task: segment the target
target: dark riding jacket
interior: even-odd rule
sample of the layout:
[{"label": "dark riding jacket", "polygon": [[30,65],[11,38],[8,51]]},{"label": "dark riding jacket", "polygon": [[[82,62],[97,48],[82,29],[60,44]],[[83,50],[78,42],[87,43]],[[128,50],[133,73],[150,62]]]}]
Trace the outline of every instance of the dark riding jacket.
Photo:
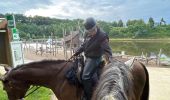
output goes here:
[{"label": "dark riding jacket", "polygon": [[112,57],[112,53],[111,49],[109,45],[109,40],[108,36],[105,32],[101,31],[98,27],[97,32],[93,37],[89,36],[85,36],[85,38],[84,42],[81,46],[76,52],[75,55],[77,55],[84,51],[86,57],[93,58],[99,58],[104,54],[105,54],[110,57]]}]

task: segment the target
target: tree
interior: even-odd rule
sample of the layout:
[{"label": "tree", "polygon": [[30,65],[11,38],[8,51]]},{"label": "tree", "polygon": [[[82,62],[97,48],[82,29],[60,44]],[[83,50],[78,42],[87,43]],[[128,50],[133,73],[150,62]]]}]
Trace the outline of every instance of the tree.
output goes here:
[{"label": "tree", "polygon": [[4,15],[0,13],[0,18],[4,18],[5,16]]},{"label": "tree", "polygon": [[131,19],[130,21],[129,19],[126,23],[126,26],[130,26]]},{"label": "tree", "polygon": [[109,33],[111,25],[113,25],[111,23],[102,21],[98,21],[98,24],[101,29],[102,29],[107,33]]},{"label": "tree", "polygon": [[31,35],[32,39],[36,39],[36,38],[35,34],[32,34],[32,37]]},{"label": "tree", "polygon": [[118,25],[118,24],[115,20],[112,24],[113,27],[117,27]]},{"label": "tree", "polygon": [[118,26],[119,27],[123,27],[123,22],[124,21],[120,20],[119,19],[117,27]]},{"label": "tree", "polygon": [[160,25],[166,25],[166,23],[163,18],[161,18]]},{"label": "tree", "polygon": [[151,29],[152,28],[153,28],[155,23],[154,22],[153,18],[151,17],[150,16],[148,23]]},{"label": "tree", "polygon": [[[24,15],[20,14],[15,14],[16,24],[17,24],[17,28],[19,31],[20,37],[24,39],[35,38],[40,38],[47,37],[51,35],[51,32],[54,33],[54,36],[61,37],[63,36],[63,27],[68,33],[70,32],[70,28],[74,30],[74,31],[79,29],[84,31],[83,20],[79,19],[70,20],[68,19],[60,19],[45,17],[40,16],[28,17]],[[128,27],[124,27],[123,28],[124,24],[122,20],[117,21],[113,21],[112,23],[104,21],[98,21],[98,23],[99,27],[105,31],[107,33],[113,38],[122,38],[133,37],[137,38],[154,37],[170,37],[170,25],[167,24],[165,27],[166,21],[162,18],[159,23],[160,24],[164,26],[157,26],[152,17],[150,17],[147,24],[145,23],[143,19],[139,19],[129,20],[126,22],[126,26]],[[4,14],[0,14],[0,16],[4,16],[4,17],[8,14],[2,15]]]}]

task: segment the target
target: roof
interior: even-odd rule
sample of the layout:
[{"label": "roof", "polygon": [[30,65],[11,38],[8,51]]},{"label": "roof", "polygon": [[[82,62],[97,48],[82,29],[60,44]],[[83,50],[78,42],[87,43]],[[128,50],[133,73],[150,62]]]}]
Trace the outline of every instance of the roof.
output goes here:
[{"label": "roof", "polygon": [[5,29],[7,24],[7,20],[4,18],[0,18],[0,29]]},{"label": "roof", "polygon": [[74,38],[78,35],[79,35],[79,31],[72,31],[72,34],[69,35],[64,37],[64,41],[69,41]]}]

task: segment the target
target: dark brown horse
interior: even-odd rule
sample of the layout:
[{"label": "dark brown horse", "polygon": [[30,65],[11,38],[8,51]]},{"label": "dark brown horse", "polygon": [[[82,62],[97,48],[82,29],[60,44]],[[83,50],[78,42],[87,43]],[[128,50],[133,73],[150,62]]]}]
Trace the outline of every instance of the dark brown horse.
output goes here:
[{"label": "dark brown horse", "polygon": [[59,100],[80,100],[81,93],[82,89],[81,88],[77,88],[73,85],[69,84],[65,76],[66,71],[71,67],[73,63],[71,62],[67,62],[64,60],[42,60],[44,61],[34,62],[30,63],[21,65],[16,68],[10,70],[6,69],[8,71],[1,80],[2,80],[4,86],[4,90],[6,90],[9,100],[16,100],[24,98],[25,95],[30,86],[33,85],[43,86],[51,89]]},{"label": "dark brown horse", "polygon": [[[66,71],[71,68],[73,64],[73,62],[68,62],[64,60],[43,60],[45,61],[34,62],[26,64],[24,64],[12,69],[6,68],[7,72],[1,79],[3,83],[4,89],[7,93],[9,100],[16,100],[24,98],[25,95],[30,86],[33,85],[43,86],[51,89],[59,100],[80,100],[80,99],[82,95],[82,88],[80,87],[76,87],[75,85],[71,85],[68,81],[65,76]],[[116,68],[118,70],[114,70],[111,72],[108,71],[109,68],[104,69],[102,73],[103,73],[100,80],[95,92],[93,95],[93,100],[101,100],[100,96],[102,92],[106,88],[111,88],[111,89],[104,92],[105,93],[103,97],[108,97],[106,96],[112,95],[109,97],[113,97],[117,100],[148,100],[149,90],[149,83],[148,74],[146,69],[141,63],[137,62],[134,65],[134,67],[129,68],[120,62],[115,61],[117,62],[110,64],[112,68]],[[105,81],[105,75],[107,72],[109,76],[111,74],[110,79],[114,81],[118,81],[122,84],[116,84],[119,85],[123,85],[119,87],[123,87],[121,92],[125,99],[117,99],[118,95],[114,93],[120,92],[115,88],[115,83],[111,81]],[[122,74],[115,77],[113,74],[118,72]],[[109,84],[109,86],[102,86],[105,84]],[[122,77],[121,80],[118,80],[119,77]],[[109,79],[107,75],[106,75],[106,79]],[[109,100],[107,99],[102,99],[105,100]],[[125,67],[125,69],[122,68]]]}]

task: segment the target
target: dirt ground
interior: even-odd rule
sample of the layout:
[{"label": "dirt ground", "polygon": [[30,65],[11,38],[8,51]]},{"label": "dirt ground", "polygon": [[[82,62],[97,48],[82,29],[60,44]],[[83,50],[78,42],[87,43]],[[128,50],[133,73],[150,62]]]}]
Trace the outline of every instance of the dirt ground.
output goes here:
[{"label": "dirt ground", "polygon": [[[150,84],[150,95],[149,100],[170,100],[170,67],[169,65],[169,69],[167,65],[166,67],[162,66],[159,67],[154,64],[149,64],[151,65],[147,65],[147,68],[149,72]],[[41,56],[40,54],[36,55],[35,52],[25,51],[24,55],[26,59],[32,60],[37,61],[35,60],[50,59],[64,59],[64,53],[60,51],[56,56],[52,56],[52,54],[44,54]],[[52,98],[55,98],[55,96],[52,96]],[[55,100],[57,99],[53,99],[51,100]]]},{"label": "dirt ground", "polygon": [[[24,58],[26,59],[35,61],[47,59],[65,59],[64,54],[62,51],[57,51],[59,52],[55,54],[51,53],[43,53],[41,56],[40,52],[37,53],[37,55],[35,51],[25,50],[24,53]],[[70,53],[68,53],[68,57],[66,58],[69,58],[70,57]]]},{"label": "dirt ground", "polygon": [[150,99],[148,100],[170,100],[170,67],[168,68],[158,67],[154,67],[148,66],[147,68],[149,72],[150,84]]}]

